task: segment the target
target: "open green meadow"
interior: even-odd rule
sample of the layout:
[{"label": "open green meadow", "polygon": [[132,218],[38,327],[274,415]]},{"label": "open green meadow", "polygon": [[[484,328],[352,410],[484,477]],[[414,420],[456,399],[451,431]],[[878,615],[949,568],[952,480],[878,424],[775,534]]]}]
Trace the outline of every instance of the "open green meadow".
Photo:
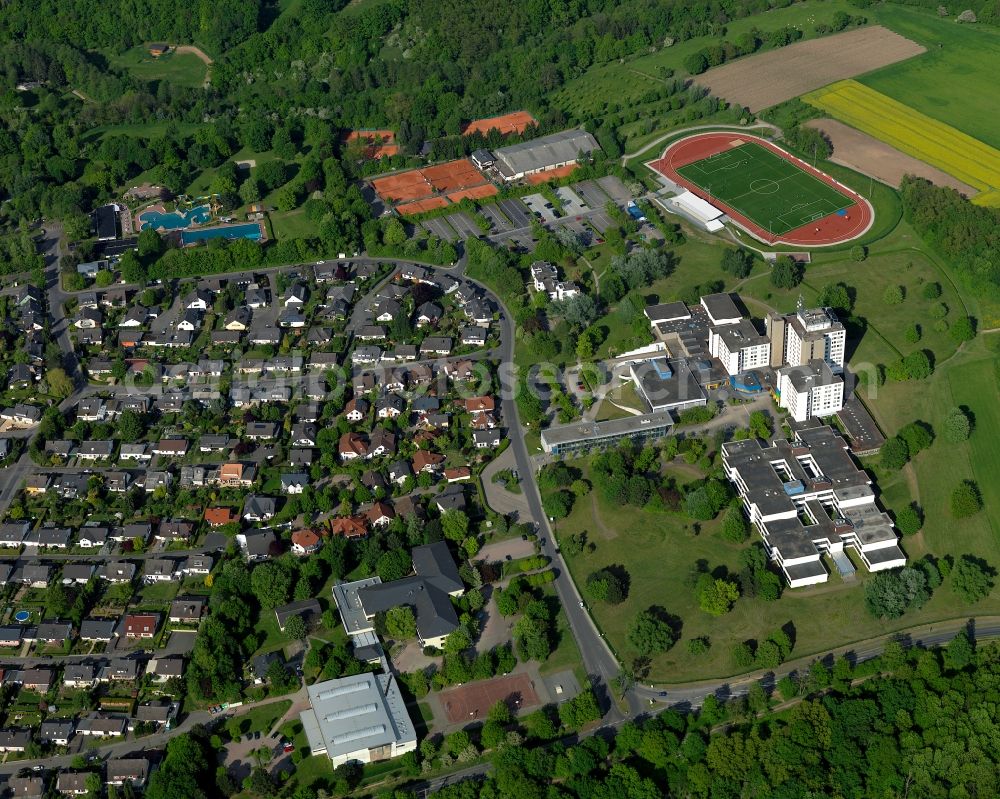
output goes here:
[{"label": "open green meadow", "polygon": [[208,66],[193,53],[182,53],[170,52],[157,58],[152,57],[145,46],[140,45],[120,54],[109,56],[109,60],[113,65],[125,69],[138,79],[146,81],[165,81],[174,85],[192,88],[203,87],[207,73]]},{"label": "open green meadow", "polygon": [[878,22],[928,48],[925,54],[878,70],[856,79],[862,83],[990,145],[1000,148],[1000,127],[995,123],[1000,116],[1000,94],[996,90],[995,64],[1000,63],[1000,29],[956,24],[952,16],[940,18],[932,12],[893,5],[882,5],[875,12]]},{"label": "open green meadow", "polygon": [[852,200],[833,187],[801,169],[797,165],[755,142],[747,142],[677,169],[680,175],[706,192],[709,196],[724,203],[772,235],[780,235],[854,204]]}]

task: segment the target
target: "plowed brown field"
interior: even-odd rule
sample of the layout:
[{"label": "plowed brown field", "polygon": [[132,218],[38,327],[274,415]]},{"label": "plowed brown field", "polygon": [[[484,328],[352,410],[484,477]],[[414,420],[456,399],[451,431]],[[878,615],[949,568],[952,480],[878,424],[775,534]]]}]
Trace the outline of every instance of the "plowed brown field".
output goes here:
[{"label": "plowed brown field", "polygon": [[802,42],[738,60],[710,70],[695,78],[695,82],[709,89],[713,95],[756,112],[839,80],[856,76],[926,52],[924,47],[881,26],[872,26]]}]

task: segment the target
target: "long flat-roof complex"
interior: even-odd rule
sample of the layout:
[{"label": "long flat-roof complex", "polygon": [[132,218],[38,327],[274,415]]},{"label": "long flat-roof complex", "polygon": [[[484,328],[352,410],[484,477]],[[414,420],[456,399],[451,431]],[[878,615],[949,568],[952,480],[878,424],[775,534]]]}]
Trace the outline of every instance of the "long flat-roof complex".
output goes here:
[{"label": "long flat-roof complex", "polygon": [[852,573],[853,567],[843,548],[853,547],[866,567],[871,571],[902,567],[906,561],[889,517],[878,507],[869,477],[851,458],[845,440],[830,426],[818,426],[796,431],[793,443],[781,438],[769,446],[756,439],[723,443],[723,464],[727,476],[736,487],[749,517],[759,530],[771,558],[780,566],[792,588],[826,582],[828,574],[822,562],[822,554],[830,554],[841,573]]},{"label": "long flat-roof complex", "polygon": [[541,442],[544,451],[553,454],[571,453],[612,446],[625,439],[640,441],[658,438],[668,435],[673,425],[673,418],[667,410],[644,415],[600,422],[583,421],[570,424],[550,427],[542,431]]},{"label": "long flat-roof complex", "polygon": [[496,169],[505,180],[515,180],[533,174],[576,163],[581,153],[587,155],[601,148],[589,132],[579,129],[571,129],[501,148],[496,150]]},{"label": "long flat-roof complex", "polygon": [[392,675],[368,673],[316,683],[307,689],[310,707],[299,714],[309,743],[311,754],[328,754],[334,767],[350,762],[369,763],[393,758],[415,750],[417,741],[414,727],[406,709],[404,700]]},{"label": "long flat-roof complex", "polygon": [[630,373],[636,388],[654,412],[667,411],[681,411],[687,408],[707,404],[707,397],[694,373],[686,361],[661,357],[630,364]]}]

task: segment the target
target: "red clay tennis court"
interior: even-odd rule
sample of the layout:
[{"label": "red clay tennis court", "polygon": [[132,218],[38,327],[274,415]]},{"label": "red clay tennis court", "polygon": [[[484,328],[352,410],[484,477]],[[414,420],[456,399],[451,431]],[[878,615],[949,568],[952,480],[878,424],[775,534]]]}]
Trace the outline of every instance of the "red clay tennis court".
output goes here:
[{"label": "red clay tennis court", "polygon": [[536,125],[537,121],[528,113],[524,111],[518,111],[495,117],[475,120],[468,124],[462,134],[466,136],[476,133],[487,134],[492,129],[497,129],[501,134],[506,135],[513,133],[522,133],[529,125]]},{"label": "red clay tennis court", "polygon": [[579,164],[569,164],[569,165],[558,167],[541,172],[526,176],[523,180],[530,185],[538,185],[543,183],[570,175],[578,168]]},{"label": "red clay tennis court", "polygon": [[486,179],[475,167],[469,159],[459,159],[424,168],[420,170],[427,182],[436,190],[443,193],[469,188],[487,183]]},{"label": "red clay tennis court", "polygon": [[[812,166],[766,140],[740,133],[712,132],[685,137],[669,145],[660,158],[649,163],[649,167],[722,211],[739,226],[762,242],[809,246],[824,246],[842,243],[859,237],[869,230],[874,221],[874,213],[871,205],[864,197]],[[713,194],[709,195],[701,186],[685,178],[679,171],[692,164],[720,155],[746,142],[751,142],[781,157],[803,172],[834,188],[843,195],[849,206],[778,235],[773,235],[766,229]]]},{"label": "red clay tennis court", "polygon": [[402,216],[413,215],[422,213],[449,205],[448,199],[438,196],[417,200],[396,206],[396,211]]},{"label": "red clay tennis court", "polygon": [[456,203],[466,198],[474,200],[496,195],[499,191],[496,186],[490,184],[485,185],[462,190],[448,194],[448,198],[451,202]]},{"label": "red clay tennis court", "polygon": [[438,695],[450,723],[465,722],[485,719],[490,708],[499,701],[505,701],[513,712],[542,704],[528,674],[516,674],[475,683],[443,691]]},{"label": "red clay tennis court", "polygon": [[378,195],[384,200],[390,200],[405,203],[396,208],[400,214],[415,214],[442,207],[450,203],[456,203],[465,198],[476,199],[494,195],[498,191],[472,163],[469,159],[463,158],[432,166],[373,179],[372,185]]},{"label": "red clay tennis court", "polygon": [[390,130],[358,130],[348,133],[343,139],[348,144],[360,140],[366,145],[363,149],[363,156],[370,160],[396,155],[399,151],[399,147],[395,141],[395,133]]}]

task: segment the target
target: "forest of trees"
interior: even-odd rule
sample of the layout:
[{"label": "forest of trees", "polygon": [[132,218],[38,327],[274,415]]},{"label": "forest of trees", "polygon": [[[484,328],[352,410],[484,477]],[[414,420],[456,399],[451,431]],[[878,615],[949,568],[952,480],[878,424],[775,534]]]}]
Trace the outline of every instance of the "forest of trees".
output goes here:
[{"label": "forest of trees", "polygon": [[947,260],[952,269],[975,291],[993,297],[1000,296],[1000,213],[996,209],[974,205],[953,189],[935,186],[924,179],[906,176],[900,185],[905,217],[927,244]]}]

